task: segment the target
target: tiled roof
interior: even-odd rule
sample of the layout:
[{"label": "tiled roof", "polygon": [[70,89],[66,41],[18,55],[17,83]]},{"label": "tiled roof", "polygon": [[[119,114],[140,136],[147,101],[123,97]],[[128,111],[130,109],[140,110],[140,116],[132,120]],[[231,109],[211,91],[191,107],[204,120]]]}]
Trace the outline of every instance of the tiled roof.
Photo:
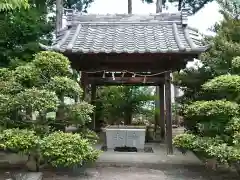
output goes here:
[{"label": "tiled roof", "polygon": [[49,49],[61,52],[84,53],[179,53],[183,52],[196,53],[204,52],[209,47],[204,44],[202,36],[198,32],[198,31],[187,26],[187,16],[185,12],[173,14],[165,13],[146,15],[130,15],[126,14],[122,15],[83,15],[78,13],[74,13],[67,16],[68,22],[68,27],[62,30],[58,34],[57,39],[51,47],[42,45],[43,49]]}]

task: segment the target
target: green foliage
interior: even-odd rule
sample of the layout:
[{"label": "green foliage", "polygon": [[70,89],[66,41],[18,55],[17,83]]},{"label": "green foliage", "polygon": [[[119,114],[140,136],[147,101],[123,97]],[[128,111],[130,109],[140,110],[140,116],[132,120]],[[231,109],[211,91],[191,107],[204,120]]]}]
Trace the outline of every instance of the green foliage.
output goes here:
[{"label": "green foliage", "polygon": [[39,111],[37,112],[44,113],[54,111],[56,111],[58,106],[59,101],[55,93],[47,90],[39,90],[35,88],[31,88],[33,89],[27,89],[17,94],[14,100],[15,100],[14,105],[19,109],[25,109],[29,107],[34,111]]},{"label": "green foliage", "polygon": [[176,147],[180,148],[189,149],[187,150],[192,150],[194,149],[193,144],[193,143],[196,138],[196,136],[192,134],[190,134],[184,133],[186,134],[182,134],[175,136],[174,140],[173,138],[173,143]]},{"label": "green foliage", "polygon": [[207,151],[210,146],[213,146],[218,145],[224,141],[220,140],[222,139],[218,137],[202,137],[196,136],[196,139],[192,142],[192,146],[193,146],[195,152],[198,152],[203,155],[208,156]]},{"label": "green foliage", "polygon": [[146,106],[152,103],[153,103],[154,99],[155,99],[153,94],[151,94],[151,89],[147,88],[148,87],[130,86],[111,86],[113,87],[108,87],[100,89],[98,92],[98,98],[97,103],[99,103],[98,105],[102,106],[101,113],[102,111],[102,116],[109,120],[114,119],[115,121],[118,119],[123,119],[125,120],[125,124],[130,124],[132,119],[133,115],[144,113],[145,113],[145,109],[144,106]]},{"label": "green foliage", "polygon": [[25,129],[9,129],[5,130],[0,133],[0,150],[6,150],[10,152],[18,153],[22,153],[28,155],[34,152],[39,152],[37,156],[42,158],[53,166],[56,167],[71,167],[84,164],[85,163],[96,161],[99,155],[100,151],[93,149],[92,144],[88,139],[82,137],[78,134],[67,133],[61,132],[55,132],[46,136],[41,139],[34,131]]},{"label": "green foliage", "polygon": [[199,155],[204,158],[215,158],[220,162],[235,162],[239,161],[240,157],[240,151],[238,146],[230,146],[226,143],[225,143],[219,138],[215,138],[203,137],[195,136],[191,134],[180,134],[182,135],[177,135],[174,139],[173,144],[178,148],[183,148],[187,150],[191,150],[195,152]]},{"label": "green foliage", "polygon": [[197,118],[197,117],[205,119],[204,118],[226,119],[230,118],[239,114],[239,105],[236,103],[228,101],[222,100],[213,100],[211,101],[196,101],[194,102],[190,105],[186,107],[185,111],[186,117],[191,118]]},{"label": "green foliage", "polygon": [[213,100],[211,101],[196,101],[189,105],[185,107],[184,115],[185,119],[185,124],[187,128],[197,134],[201,133],[199,134],[206,136],[211,136],[221,135],[223,131],[224,133],[225,127],[231,118],[238,115],[239,113],[239,105],[236,103],[224,100]]},{"label": "green foliage", "polygon": [[222,92],[228,92],[232,93],[239,92],[240,88],[240,76],[236,75],[221,75],[209,81],[203,85],[203,89],[207,90],[211,90],[217,92],[215,93]]},{"label": "green foliage", "polygon": [[240,100],[240,85],[239,87],[240,80],[240,76],[238,75],[234,75],[226,74],[228,75],[223,75],[216,77],[213,79],[209,81],[202,86],[205,91],[206,89],[206,92],[211,92],[212,94],[216,94],[215,97],[216,98],[220,99],[224,98],[230,101],[234,101],[239,102]]},{"label": "green foliage", "polygon": [[226,144],[221,144],[217,146],[214,146],[210,147],[208,151],[209,151],[210,155],[212,155],[212,156],[217,158],[220,162],[229,162],[238,163],[240,158],[240,151],[239,147],[235,146],[229,146]]},{"label": "green foliage", "polygon": [[[12,70],[4,68],[0,70],[0,77],[1,81],[0,92],[0,126],[6,128],[18,127],[20,129],[12,129],[4,130],[0,135],[0,147],[14,152],[29,153],[38,159],[42,157],[49,163],[54,166],[63,166],[70,167],[76,165],[80,165],[89,161],[95,161],[100,153],[92,148],[92,143],[97,142],[97,135],[90,131],[86,130],[86,124],[91,121],[90,117],[94,107],[86,102],[79,102],[76,104],[68,105],[64,104],[63,97],[67,96],[72,97],[81,96],[82,91],[76,80],[72,79],[69,67],[70,63],[68,59],[59,53],[45,51],[36,54],[32,62],[27,63]],[[81,129],[81,135],[59,132],[54,132],[56,129],[56,123],[60,123],[63,129],[68,125],[75,125]],[[56,116],[52,119],[47,118],[47,114],[56,112]],[[33,112],[37,118],[33,120]],[[26,130],[24,129],[32,129],[35,131]]]},{"label": "green foliage", "polygon": [[84,129],[79,129],[81,130],[79,134],[80,134],[80,136],[86,139],[88,139],[91,144],[95,144],[99,141],[99,137],[95,132],[90,130],[86,128],[82,128]]},{"label": "green foliage", "polygon": [[8,11],[20,8],[27,8],[29,7],[28,0],[6,0],[8,1],[4,0],[0,0],[0,12],[4,11]]},{"label": "green foliage", "polygon": [[[195,77],[190,76],[193,74],[188,72],[184,75],[178,74],[177,78],[184,81],[177,81],[179,85],[183,85],[187,93],[181,101],[184,113],[185,123],[195,138],[188,138],[189,134],[185,134],[175,137],[174,142],[177,147],[191,150],[205,158],[214,158],[221,162],[232,164],[239,163],[240,161],[240,131],[239,108],[239,85],[240,81],[239,74],[240,36],[240,22],[239,18],[240,6],[236,1],[228,1],[223,0],[219,1],[222,6],[221,12],[224,16],[224,20],[215,26],[216,36],[211,38],[210,41],[212,48],[206,53],[202,55],[201,59],[202,67],[194,69],[199,75],[197,80],[194,85],[190,83],[193,82]],[[209,71],[211,75],[208,79],[204,73],[200,73],[202,69]],[[200,102],[198,94],[201,94],[200,99],[203,98]],[[194,88],[195,85],[198,89]],[[192,94],[188,92],[193,92]]]},{"label": "green foliage", "polygon": [[240,132],[240,118],[236,117],[235,117],[231,119],[228,124],[226,128],[226,131],[232,133],[230,134],[234,134],[236,132]]},{"label": "green foliage", "polygon": [[181,10],[183,8],[189,8],[190,13],[193,14],[197,13],[200,9],[201,9],[207,4],[215,0],[196,0],[198,1],[194,0],[169,0],[169,2],[173,3],[177,3],[178,5],[178,10]]},{"label": "green foliage", "polygon": [[2,81],[0,82],[1,86],[0,89],[0,93],[4,94],[8,94],[15,95],[17,93],[18,93],[24,89],[22,85],[21,84],[17,82],[12,79],[8,81]]},{"label": "green foliage", "polygon": [[78,97],[82,95],[82,90],[79,85],[78,82],[67,77],[60,77],[56,76],[52,78],[51,79],[50,81],[46,86],[47,89],[55,91],[56,93],[59,97],[64,96],[70,97],[73,98],[77,96],[79,96]]},{"label": "green foliage", "polygon": [[7,68],[0,68],[0,80],[3,81],[9,80],[12,76],[12,72]]},{"label": "green foliage", "polygon": [[30,8],[26,9],[16,10],[5,13],[0,13],[0,25],[1,29],[0,38],[1,39],[0,44],[0,57],[1,59],[0,66],[8,67],[10,66],[14,68],[20,64],[23,64],[31,60],[34,54],[40,51],[39,42],[44,41],[46,44],[51,41],[52,37],[53,25],[51,19],[47,18],[48,13],[47,0],[30,0],[29,3]]},{"label": "green foliage", "polygon": [[[79,102],[78,104],[68,105],[64,104],[63,98],[67,96],[73,98],[82,96],[82,90],[76,80],[71,79],[70,72],[69,66],[70,64],[69,60],[61,54],[47,51],[36,54],[32,62],[28,63],[13,70],[11,70],[4,68],[0,71],[0,78],[2,78],[0,90],[1,94],[1,102],[3,102],[0,107],[2,119],[4,119],[3,115],[7,118],[11,118],[11,124],[10,121],[1,122],[4,127],[10,125],[15,127],[18,125],[22,127],[25,123],[26,127],[32,127],[32,125],[39,130],[50,125],[54,127],[57,123],[64,127],[64,126],[73,124],[82,127],[91,121],[90,115],[93,111],[93,106],[85,102]],[[52,121],[47,121],[47,113],[51,112],[56,112],[56,118]],[[33,117],[31,113],[35,113],[37,121],[31,122]],[[36,125],[36,123],[40,123],[40,125]]]},{"label": "green foliage", "polygon": [[19,66],[13,71],[14,73],[13,75],[15,79],[15,81],[23,85],[25,88],[29,88],[35,86],[39,83],[40,72],[34,65],[29,63],[29,64],[21,66]]},{"label": "green foliage", "polygon": [[240,56],[236,56],[238,57],[234,57],[232,61],[233,74],[234,73],[235,73],[239,74],[240,70]]},{"label": "green foliage", "polygon": [[12,110],[11,96],[4,94],[0,94],[0,115],[5,114],[5,113],[10,112],[11,108]]},{"label": "green foliage", "polygon": [[44,137],[40,145],[40,148],[43,156],[52,166],[57,167],[72,167],[77,165],[81,165],[84,163],[91,161],[95,161],[97,158],[99,153],[98,151],[93,149],[90,142],[86,139],[83,139],[80,135],[76,134],[59,132],[54,132],[54,133],[49,135],[49,136]]},{"label": "green foliage", "polygon": [[82,102],[67,106],[67,120],[68,120],[73,124],[78,125],[76,126],[82,127],[86,125],[87,123],[91,122],[91,116],[90,116],[93,112],[94,108],[95,107],[90,104],[86,102],[82,101]]},{"label": "green foliage", "polygon": [[224,17],[228,16],[234,19],[239,19],[240,9],[240,4],[239,0],[230,0],[232,1],[224,0],[217,0],[218,4],[223,8],[219,11],[227,16]]},{"label": "green foliage", "polygon": [[235,132],[233,136],[233,144],[237,146],[239,149],[240,147],[240,132],[238,131],[239,132]]},{"label": "green foliage", "polygon": [[41,76],[47,80],[53,77],[58,76],[65,76],[70,75],[69,66],[70,68],[70,62],[66,57],[59,53],[48,51],[43,51],[37,54],[36,54],[34,59],[32,62],[35,66],[41,70]]},{"label": "green foliage", "polygon": [[199,63],[195,63],[194,66],[196,67],[186,68],[184,69],[179,72],[176,72],[172,75],[174,76],[173,81],[174,84],[179,87],[184,91],[184,95],[178,98],[177,97],[177,102],[181,103],[182,104],[186,104],[191,103],[192,100],[205,100],[209,95],[204,94],[202,90],[202,84],[206,83],[205,82],[213,77],[213,74],[210,68],[207,68],[203,66],[199,65]]},{"label": "green foliage", "polygon": [[[232,64],[233,59],[240,55],[240,38],[239,40],[240,32],[240,20],[237,18],[235,18],[235,12],[240,12],[240,2],[239,4],[235,6],[233,5],[231,9],[225,6],[223,7],[222,8],[221,12],[224,16],[224,20],[215,26],[216,36],[210,39],[210,41],[212,48],[207,53],[203,54],[203,55],[201,59],[203,63],[207,66],[208,66],[214,71],[215,75],[216,76],[228,73],[233,73],[234,68],[233,67],[233,62]],[[228,4],[234,4],[234,2],[235,1],[228,1]]]},{"label": "green foliage", "polygon": [[[93,1],[95,0],[63,0],[63,7],[69,9],[76,9],[81,12],[87,12],[87,8],[90,7],[91,3],[95,2]],[[56,0],[49,0],[49,6],[52,7],[56,4]]]},{"label": "green foliage", "polygon": [[4,131],[0,133],[0,148],[6,150],[13,152],[19,152],[27,154],[31,152],[34,148],[36,148],[39,141],[39,140],[38,136],[36,136],[34,131],[25,129],[22,130],[18,129],[9,129],[5,130],[2,130]]}]

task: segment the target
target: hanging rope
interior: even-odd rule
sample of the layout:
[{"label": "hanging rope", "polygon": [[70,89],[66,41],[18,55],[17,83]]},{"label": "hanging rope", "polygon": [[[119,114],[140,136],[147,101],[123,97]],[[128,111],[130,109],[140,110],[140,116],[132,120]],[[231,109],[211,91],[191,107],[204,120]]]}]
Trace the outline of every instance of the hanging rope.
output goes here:
[{"label": "hanging rope", "polygon": [[[170,72],[171,71],[165,71],[157,73],[151,74],[140,74],[133,72],[125,70],[121,71],[123,72],[119,72],[123,74],[122,75],[123,78],[126,73],[132,74],[132,77],[140,76],[141,77],[151,77],[156,76]],[[105,78],[105,74],[108,73],[115,73],[113,72],[109,72],[105,70],[100,70],[96,71],[89,71],[91,72],[83,71],[84,72],[89,74],[102,73],[103,73],[103,78]]]}]

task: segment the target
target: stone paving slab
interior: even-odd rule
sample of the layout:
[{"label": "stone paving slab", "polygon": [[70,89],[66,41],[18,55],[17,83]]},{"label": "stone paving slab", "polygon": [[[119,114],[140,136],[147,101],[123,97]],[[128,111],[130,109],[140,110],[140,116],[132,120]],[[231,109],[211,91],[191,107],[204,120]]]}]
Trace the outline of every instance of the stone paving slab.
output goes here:
[{"label": "stone paving slab", "polygon": [[161,170],[157,170],[142,168],[123,168],[109,167],[106,167],[102,168],[98,168],[88,169],[87,173],[84,175],[78,176],[76,177],[64,174],[57,174],[59,175],[49,173],[45,173],[44,179],[42,180],[239,180],[239,177],[234,174],[220,173],[212,173],[205,171],[207,170],[199,169],[193,169],[195,168],[186,169],[182,168],[178,169],[174,168],[175,169]]}]

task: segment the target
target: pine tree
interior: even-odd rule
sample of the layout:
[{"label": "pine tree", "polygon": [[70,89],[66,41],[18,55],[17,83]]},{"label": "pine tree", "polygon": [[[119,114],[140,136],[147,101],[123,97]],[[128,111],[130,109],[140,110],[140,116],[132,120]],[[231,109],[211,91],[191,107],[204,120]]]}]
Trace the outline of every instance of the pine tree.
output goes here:
[{"label": "pine tree", "polygon": [[[177,147],[191,150],[205,158],[215,158],[217,161],[227,163],[235,166],[240,173],[240,121],[239,117],[240,89],[240,18],[239,20],[240,5],[234,1],[230,2],[221,0],[222,9],[221,12],[224,17],[223,21],[215,26],[217,35],[210,40],[212,47],[209,52],[205,53],[202,57],[202,61],[204,70],[208,69],[211,73],[212,77],[209,79],[205,79],[206,76],[202,76],[201,81],[198,81],[199,90],[194,93],[190,98],[192,102],[188,102],[183,111],[185,123],[190,131],[186,134],[180,135],[174,139],[174,143]],[[193,96],[198,93],[202,93],[205,99],[199,100]],[[192,77],[185,75],[185,82],[191,82]],[[201,67],[195,71],[200,72]],[[188,83],[188,88],[191,86]],[[191,89],[195,89],[192,86]]]}]

